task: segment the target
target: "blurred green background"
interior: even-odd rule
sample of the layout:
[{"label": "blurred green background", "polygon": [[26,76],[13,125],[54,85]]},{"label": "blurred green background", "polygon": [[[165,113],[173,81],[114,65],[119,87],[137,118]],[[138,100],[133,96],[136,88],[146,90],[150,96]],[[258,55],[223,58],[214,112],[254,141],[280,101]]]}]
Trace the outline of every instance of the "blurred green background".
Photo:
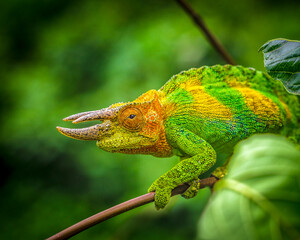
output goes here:
[{"label": "blurred green background", "polygon": [[[1,167],[0,210],[1,214],[0,239],[43,239],[91,215],[121,202],[145,193],[152,182],[176,163],[177,158],[161,159],[150,156],[113,154],[98,150],[94,142],[83,142],[66,138],[56,131],[55,126],[72,127],[71,123],[61,122],[62,118],[77,112],[99,109],[116,102],[132,100],[148,90],[160,88],[172,75],[192,67],[225,63],[213,49],[175,1],[104,0],[100,1],[13,0],[0,2],[0,68],[1,86],[0,90],[1,120]],[[207,0],[199,1],[189,1],[205,20],[209,28],[226,47],[239,64],[263,70],[263,58],[257,51],[266,41],[276,38],[300,39],[299,24],[299,1],[250,0],[214,1]],[[165,210],[157,212],[152,204],[131,211],[94,227],[78,235],[73,239],[195,239],[197,221],[211,193],[206,188],[195,198],[188,201],[175,196]]]}]

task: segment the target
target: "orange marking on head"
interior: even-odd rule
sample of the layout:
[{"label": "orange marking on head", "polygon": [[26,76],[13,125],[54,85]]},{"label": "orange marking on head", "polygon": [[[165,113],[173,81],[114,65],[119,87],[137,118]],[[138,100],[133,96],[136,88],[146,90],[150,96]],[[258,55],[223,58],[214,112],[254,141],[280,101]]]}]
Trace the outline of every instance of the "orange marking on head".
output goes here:
[{"label": "orange marking on head", "polygon": [[[128,126],[134,129],[139,129],[138,132],[140,135],[146,137],[145,145],[142,145],[137,148],[125,149],[117,150],[120,152],[132,154],[137,153],[145,154],[149,154],[160,157],[166,157],[172,155],[172,148],[168,143],[165,136],[165,130],[163,124],[164,113],[161,105],[158,92],[155,90],[150,90],[142,95],[132,102],[127,103],[129,111],[132,111],[135,109],[138,109],[138,111],[133,112],[136,116],[140,110],[142,116],[142,120],[138,118],[137,120],[143,121],[143,125],[142,123],[141,126],[134,122],[128,122]],[[132,114],[129,112],[126,116]],[[125,108],[124,112],[128,110]],[[127,121],[131,121],[129,120],[126,118]]]},{"label": "orange marking on head", "polygon": [[135,100],[132,102],[138,103],[142,103],[149,102],[153,101],[156,97],[157,95],[157,91],[155,90],[150,90],[140,96]]}]

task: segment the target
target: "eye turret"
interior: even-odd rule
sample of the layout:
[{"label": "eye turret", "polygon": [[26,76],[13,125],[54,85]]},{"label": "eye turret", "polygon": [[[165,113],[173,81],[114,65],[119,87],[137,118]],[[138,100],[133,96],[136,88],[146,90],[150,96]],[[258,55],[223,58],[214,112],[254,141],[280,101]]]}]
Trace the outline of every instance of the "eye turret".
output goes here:
[{"label": "eye turret", "polygon": [[144,124],[144,120],[143,115],[139,109],[134,107],[130,107],[125,109],[119,114],[119,123],[124,127],[129,130],[134,131],[138,131],[142,128]]}]

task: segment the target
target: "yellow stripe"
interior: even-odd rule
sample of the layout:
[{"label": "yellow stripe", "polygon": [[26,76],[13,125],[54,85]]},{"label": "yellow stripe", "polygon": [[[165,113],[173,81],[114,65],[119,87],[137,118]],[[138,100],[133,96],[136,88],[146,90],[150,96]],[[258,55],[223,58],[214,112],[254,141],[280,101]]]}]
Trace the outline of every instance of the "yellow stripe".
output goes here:
[{"label": "yellow stripe", "polygon": [[259,92],[256,90],[248,88],[238,87],[233,87],[241,93],[247,106],[253,113],[257,115],[261,118],[267,120],[265,121],[270,121],[281,122],[281,116],[279,107],[270,99],[263,95]]},{"label": "yellow stripe", "polygon": [[189,81],[184,83],[180,86],[183,88],[187,91],[191,93],[195,101],[195,103],[193,104],[195,111],[196,114],[199,115],[204,118],[216,118],[226,120],[230,120],[232,117],[232,113],[230,108],[226,106],[221,103],[216,99],[204,91],[203,87],[201,86],[199,82],[193,81]]}]

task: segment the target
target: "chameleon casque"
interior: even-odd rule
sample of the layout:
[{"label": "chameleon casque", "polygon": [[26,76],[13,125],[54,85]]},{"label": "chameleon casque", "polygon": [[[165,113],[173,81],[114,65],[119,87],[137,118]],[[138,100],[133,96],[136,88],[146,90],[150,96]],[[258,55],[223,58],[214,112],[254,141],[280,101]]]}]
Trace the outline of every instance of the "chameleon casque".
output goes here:
[{"label": "chameleon casque", "polygon": [[164,208],[170,199],[172,190],[177,186],[187,182],[192,186],[182,195],[187,198],[195,196],[199,186],[198,180],[201,175],[213,172],[217,167],[223,165],[233,152],[233,148],[237,142],[256,133],[273,132],[288,136],[295,136],[294,130],[298,130],[299,105],[297,97],[288,94],[280,82],[259,71],[241,66],[222,65],[216,65],[211,67],[204,66],[200,68],[184,71],[174,76],[159,90],[151,90],[143,94],[134,101],[126,103],[116,103],[104,109],[76,114],[63,119],[75,123],[98,120],[103,122],[87,128],[75,129],[57,127],[58,131],[69,137],[82,140],[96,140],[99,148],[109,152],[115,152],[131,154],[150,154],[157,157],[168,157],[174,155],[180,156],[180,162],[170,170],[154,181],[148,191],[155,191],[155,205],[157,209]]}]

